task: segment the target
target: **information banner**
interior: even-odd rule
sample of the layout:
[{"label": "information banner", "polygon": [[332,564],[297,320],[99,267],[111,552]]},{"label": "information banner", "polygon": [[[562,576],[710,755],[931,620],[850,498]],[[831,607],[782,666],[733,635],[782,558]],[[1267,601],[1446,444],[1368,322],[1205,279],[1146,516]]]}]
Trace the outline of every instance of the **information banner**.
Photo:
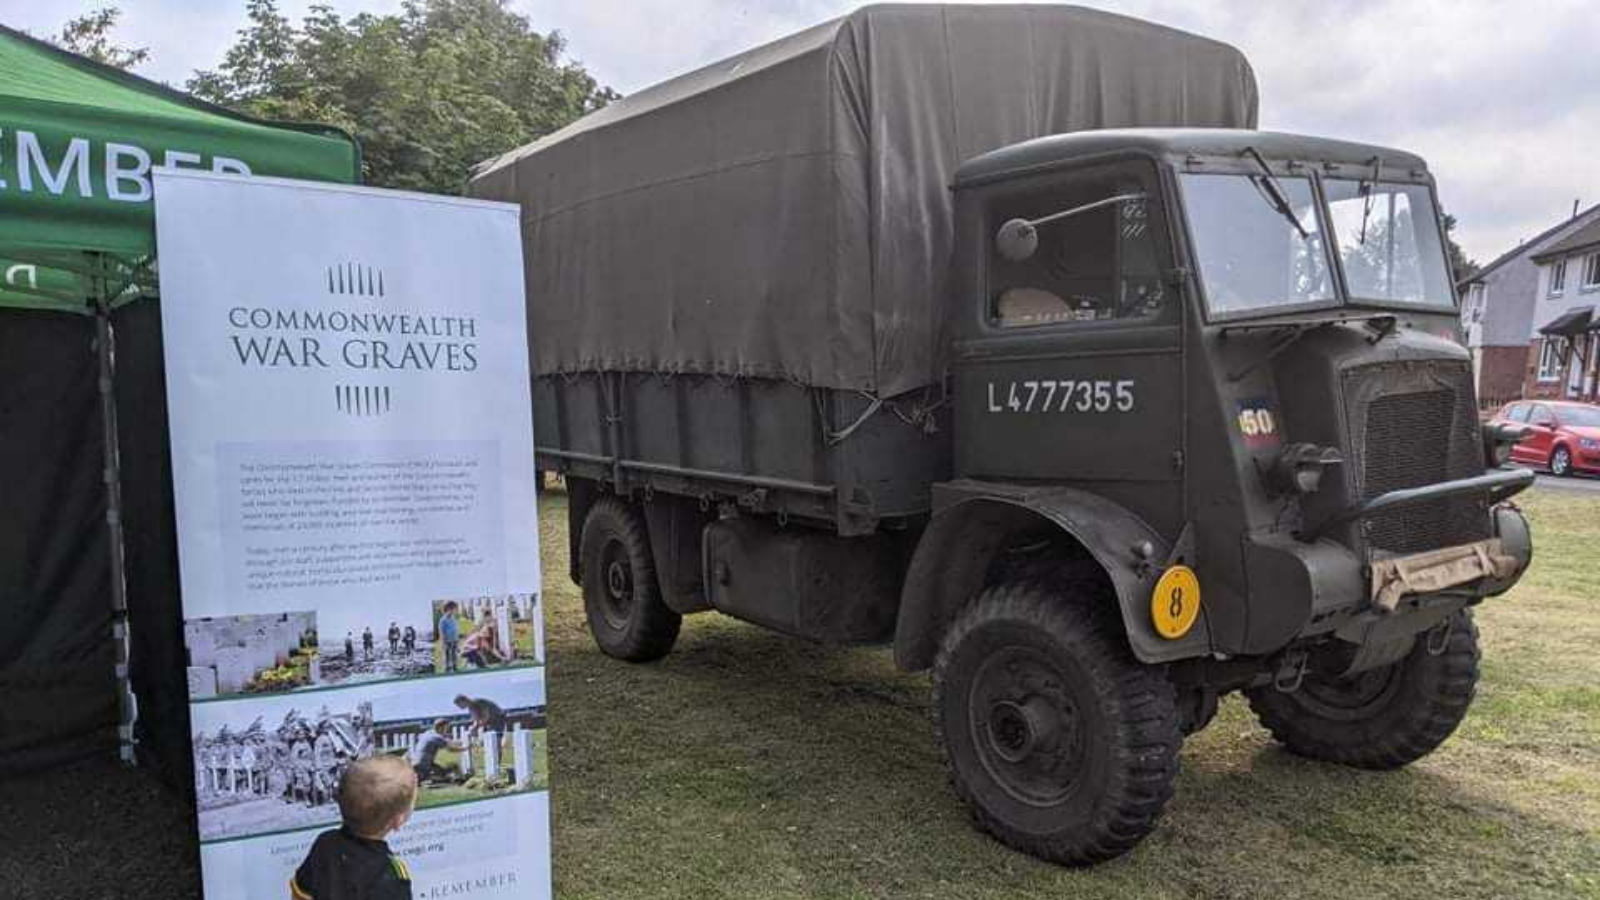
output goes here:
[{"label": "information banner", "polygon": [[379,753],[405,757],[421,777],[416,812],[387,842],[411,874],[415,898],[541,898],[550,895],[545,685],[533,442],[519,224],[516,206],[468,200],[261,178],[161,171],[155,179],[161,298],[203,882],[208,900],[280,900],[318,833],[339,826],[338,779],[352,761]]}]

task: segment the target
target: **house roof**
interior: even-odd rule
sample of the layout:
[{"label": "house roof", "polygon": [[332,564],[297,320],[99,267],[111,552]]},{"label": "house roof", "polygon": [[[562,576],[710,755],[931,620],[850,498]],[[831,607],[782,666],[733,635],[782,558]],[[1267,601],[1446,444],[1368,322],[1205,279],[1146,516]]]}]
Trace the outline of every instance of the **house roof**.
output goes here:
[{"label": "house roof", "polygon": [[1600,245],[1600,218],[1592,222],[1574,232],[1531,258],[1535,263],[1542,263],[1573,252]]},{"label": "house roof", "polygon": [[[1508,251],[1481,268],[1469,278],[1462,281],[1457,287],[1463,289],[1468,285],[1481,281],[1500,267],[1518,258],[1564,228],[1570,226],[1574,221],[1590,215],[1600,209],[1600,204],[1596,204],[1571,217],[1562,220],[1551,226],[1529,240],[1521,242]],[[1595,222],[1600,222],[1598,217]]]}]

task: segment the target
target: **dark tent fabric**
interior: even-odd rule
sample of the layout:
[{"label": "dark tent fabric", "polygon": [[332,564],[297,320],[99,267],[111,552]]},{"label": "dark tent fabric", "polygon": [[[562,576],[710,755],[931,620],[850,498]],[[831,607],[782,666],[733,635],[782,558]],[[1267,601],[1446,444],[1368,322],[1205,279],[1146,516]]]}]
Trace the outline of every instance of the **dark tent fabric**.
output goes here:
[{"label": "dark tent fabric", "polygon": [[131,679],[141,707],[136,734],[141,760],[186,792],[192,788],[192,761],[189,750],[189,718],[172,478],[167,432],[168,427],[159,300],[151,299],[118,308],[113,314],[117,353],[116,399],[123,488],[123,530],[126,553],[126,580],[131,626]]},{"label": "dark tent fabric", "polygon": [[1255,80],[1243,55],[1225,44],[1124,17],[1073,6],[887,6],[868,8],[634,94],[526,147],[480,165],[468,193],[522,204],[532,357],[538,374],[606,369],[748,375],[893,396],[940,378],[942,322],[953,217],[949,183],[960,162],[989,150],[1045,134],[1115,127],[1255,127],[1257,107]]},{"label": "dark tent fabric", "polygon": [[76,314],[0,309],[0,470],[6,474],[0,492],[0,607],[6,618],[0,629],[0,758],[0,775],[42,768],[115,748],[117,715],[110,636],[111,610],[106,598],[110,572],[93,320]]}]

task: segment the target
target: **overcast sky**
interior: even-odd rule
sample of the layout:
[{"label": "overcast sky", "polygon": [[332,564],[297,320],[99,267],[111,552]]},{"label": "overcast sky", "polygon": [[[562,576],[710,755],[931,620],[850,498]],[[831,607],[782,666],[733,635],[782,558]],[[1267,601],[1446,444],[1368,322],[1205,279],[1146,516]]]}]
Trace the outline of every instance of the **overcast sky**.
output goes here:
[{"label": "overcast sky", "polygon": [[[1600,202],[1600,12],[1592,0],[1301,0],[1267,3],[1220,0],[1088,0],[1085,4],[1157,21],[1235,44],[1251,59],[1261,88],[1261,126],[1396,146],[1423,154],[1439,181],[1443,205],[1461,221],[1457,236],[1469,254],[1483,263],[1569,214],[1576,198],[1586,207]],[[602,82],[626,93],[850,10],[855,4],[839,0],[512,0],[539,30],[560,30],[568,39],[570,52]],[[214,66],[243,22],[244,0],[0,0],[0,22],[45,34],[81,11],[117,2],[124,9],[122,40],[151,48],[152,58],[139,73],[180,86],[195,68]],[[394,10],[399,0],[329,0],[341,12]],[[280,7],[297,21],[309,2],[282,0]]]}]

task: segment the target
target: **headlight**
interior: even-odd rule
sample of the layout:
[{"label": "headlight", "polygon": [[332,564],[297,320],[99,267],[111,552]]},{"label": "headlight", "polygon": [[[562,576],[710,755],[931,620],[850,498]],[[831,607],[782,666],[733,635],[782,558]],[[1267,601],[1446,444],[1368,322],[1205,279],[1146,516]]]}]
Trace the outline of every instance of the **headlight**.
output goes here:
[{"label": "headlight", "polygon": [[1600,450],[1600,439],[1580,438],[1579,443],[1580,447],[1585,450]]}]

